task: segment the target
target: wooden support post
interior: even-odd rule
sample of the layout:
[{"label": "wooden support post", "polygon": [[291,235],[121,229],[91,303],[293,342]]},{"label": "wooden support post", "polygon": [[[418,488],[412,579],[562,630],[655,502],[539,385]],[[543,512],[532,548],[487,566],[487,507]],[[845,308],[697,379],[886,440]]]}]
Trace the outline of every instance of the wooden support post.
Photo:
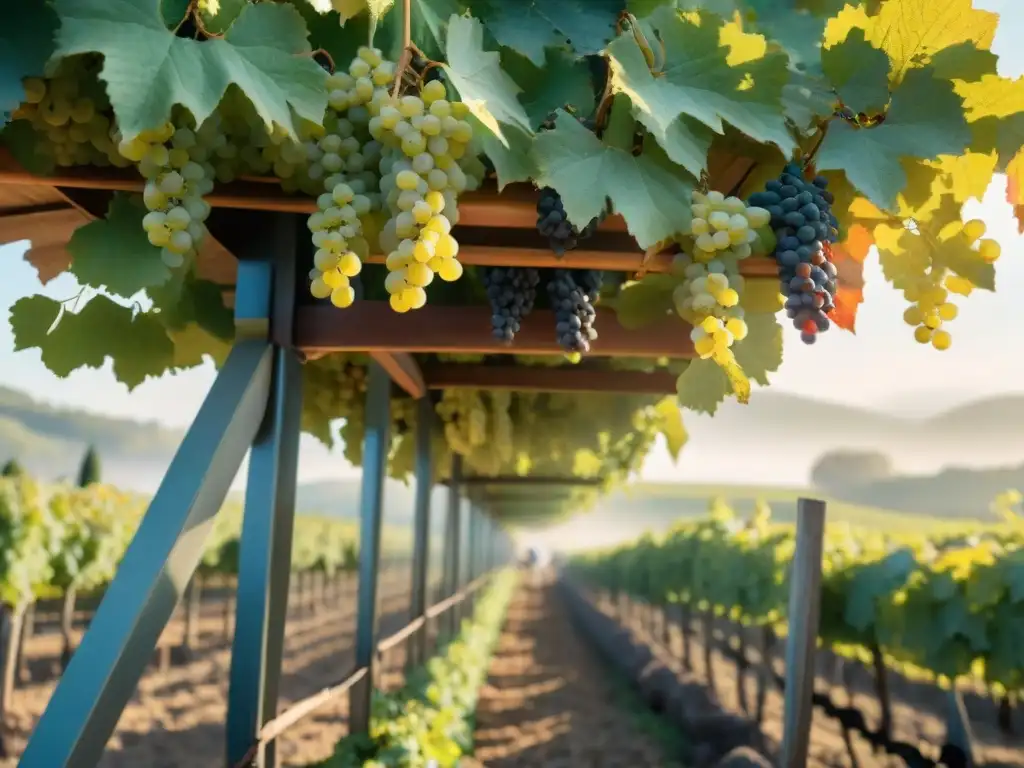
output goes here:
[{"label": "wooden support post", "polygon": [[806,767],[812,721],[816,646],[820,615],[823,547],[826,507],[823,501],[802,498],[798,500],[796,545],[791,572],[785,671],[786,677],[783,742],[781,768],[802,768]]},{"label": "wooden support post", "polygon": [[363,468],[361,495],[357,617],[355,652],[356,669],[366,667],[369,672],[350,690],[349,734],[368,734],[372,691],[375,678],[376,652],[378,629],[377,596],[384,483],[387,468],[390,424],[390,400],[391,380],[382,366],[375,362],[370,364],[366,408],[366,429],[364,437]]},{"label": "wooden support post", "polygon": [[433,404],[428,397],[422,397],[417,403],[415,472],[416,478],[414,521],[414,536],[410,620],[423,619],[423,623],[410,640],[407,667],[413,668],[425,663],[427,631],[426,613],[427,605],[427,581],[429,569],[430,507],[433,476],[431,437],[435,419]]},{"label": "wooden support post", "polygon": [[954,683],[953,688],[946,692],[948,708],[946,726],[946,744],[960,749],[964,755],[966,768],[973,768],[976,764],[973,749],[973,736],[970,724],[970,720],[964,704],[962,695]]}]

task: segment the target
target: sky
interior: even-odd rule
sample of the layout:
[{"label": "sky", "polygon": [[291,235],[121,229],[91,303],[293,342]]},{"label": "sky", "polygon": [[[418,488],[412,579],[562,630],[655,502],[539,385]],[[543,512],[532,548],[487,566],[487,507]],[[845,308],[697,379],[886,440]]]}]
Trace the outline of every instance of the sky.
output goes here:
[{"label": "sky", "polygon": [[[960,315],[950,326],[954,345],[942,353],[913,341],[911,329],[901,321],[906,301],[884,281],[874,254],[865,262],[865,299],[859,310],[856,335],[834,329],[823,335],[814,346],[802,345],[795,330],[786,325],[784,363],[772,378],[772,390],[915,415],[996,394],[1024,391],[1024,358],[1014,346],[1024,328],[1024,303],[1013,286],[1024,286],[1024,244],[1005,198],[1005,178],[997,177],[982,201],[969,202],[964,215],[984,219],[990,236],[1001,243],[1004,254],[997,264],[997,293],[979,291],[960,303]],[[62,381],[46,370],[36,349],[15,353],[7,320],[0,322],[0,384],[28,392],[41,401],[110,415],[157,421],[176,428],[189,425],[216,375],[212,364],[144,383],[130,393],[114,379],[109,363],[99,370],[82,369]],[[33,268],[21,259],[27,243],[0,246],[3,279],[0,283],[0,307],[5,311],[19,298],[37,293],[62,299],[74,296],[79,289],[73,277],[65,273],[42,287]],[[974,6],[1001,13],[1001,22],[993,48],[1000,57],[1000,74],[1012,77],[1024,75],[1024,48],[1018,42],[1024,35],[1024,3],[1019,0],[975,0]],[[336,452],[332,454],[310,437],[303,435],[300,478],[306,480],[352,475],[356,471]],[[652,453],[641,475],[647,479],[670,480],[679,473],[663,449]]]}]

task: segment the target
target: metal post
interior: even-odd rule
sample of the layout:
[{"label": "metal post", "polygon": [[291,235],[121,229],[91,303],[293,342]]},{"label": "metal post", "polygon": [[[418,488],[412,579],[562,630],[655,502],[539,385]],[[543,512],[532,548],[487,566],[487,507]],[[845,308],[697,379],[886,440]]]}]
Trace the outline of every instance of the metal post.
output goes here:
[{"label": "metal post", "polygon": [[[449,484],[448,504],[446,516],[445,537],[445,558],[444,591],[446,597],[454,595],[458,588],[459,578],[461,500],[460,495],[461,489],[462,457],[456,453],[452,458],[451,478]],[[458,623],[456,619],[456,609],[452,608],[447,613],[443,624],[450,639],[455,633]]]},{"label": "metal post", "polygon": [[246,340],[236,343],[179,448],[82,641],[60,681],[18,764],[24,768],[91,768],[99,762],[107,742],[152,655],[158,639],[199,562],[208,533],[262,421],[270,387],[272,367],[271,347],[265,340]]},{"label": "metal post", "polygon": [[370,363],[366,403],[366,424],[364,440],[360,520],[358,595],[355,653],[356,668],[368,668],[368,674],[350,690],[349,734],[367,733],[369,729],[370,705],[374,680],[378,623],[377,608],[377,594],[384,482],[387,466],[389,444],[391,380],[385,370],[375,362]]},{"label": "metal post", "polygon": [[785,670],[786,674],[782,755],[781,768],[802,768],[806,765],[812,719],[816,645],[820,616],[823,544],[826,507],[824,501],[800,498],[798,502],[796,544],[791,573]]},{"label": "metal post", "polygon": [[[251,448],[240,542],[235,631],[233,636],[226,731],[228,766],[237,765],[250,751],[263,725],[276,716],[286,620],[295,505],[302,398],[302,368],[296,351],[274,344],[271,392],[264,420]],[[258,325],[260,316],[272,316],[281,340],[290,341],[295,295],[296,239],[307,231],[294,217],[276,217],[269,224],[270,259],[240,262],[239,286],[272,284],[273,308],[258,305],[253,290],[236,305]],[[254,758],[257,768],[272,768],[277,765],[275,742],[261,745]],[[250,247],[265,250],[264,243]]]},{"label": "metal post", "polygon": [[421,665],[426,661],[426,641],[427,631],[425,618],[427,605],[427,585],[429,558],[430,524],[430,505],[433,477],[431,436],[434,424],[434,411],[433,404],[429,397],[422,397],[417,404],[416,439],[416,461],[415,465],[416,483],[414,517],[414,537],[410,620],[424,618],[424,623],[410,639],[407,666],[411,668]]}]

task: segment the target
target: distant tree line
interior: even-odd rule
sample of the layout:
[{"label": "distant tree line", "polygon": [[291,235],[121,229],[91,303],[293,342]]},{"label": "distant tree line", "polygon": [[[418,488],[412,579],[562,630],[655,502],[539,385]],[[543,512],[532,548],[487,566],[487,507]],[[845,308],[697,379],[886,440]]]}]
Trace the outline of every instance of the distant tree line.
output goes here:
[{"label": "distant tree line", "polygon": [[839,449],[822,454],[814,464],[811,471],[811,481],[817,488],[831,492],[837,492],[870,483],[892,478],[895,474],[893,462],[889,456],[877,451]]},{"label": "distant tree line", "polygon": [[[89,445],[83,457],[78,472],[76,486],[83,488],[101,482],[101,463],[99,455],[94,446]],[[17,459],[11,457],[0,470],[0,477],[22,477],[26,475],[25,470]]]}]

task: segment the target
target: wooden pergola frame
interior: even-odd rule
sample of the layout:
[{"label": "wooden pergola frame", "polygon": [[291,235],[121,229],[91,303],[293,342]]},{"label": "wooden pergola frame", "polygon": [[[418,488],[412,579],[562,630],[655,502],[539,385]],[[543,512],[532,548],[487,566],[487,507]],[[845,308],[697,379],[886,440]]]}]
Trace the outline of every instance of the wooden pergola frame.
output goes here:
[{"label": "wooden pergola frame", "polygon": [[[209,271],[234,277],[219,282],[235,314],[236,340],[192,426],[187,433],[85,635],[32,736],[20,764],[24,768],[91,768],[98,760],[202,554],[202,544],[247,452],[250,457],[240,552],[236,625],[230,674],[225,765],[234,768],[275,766],[276,739],[284,729],[339,695],[350,695],[350,732],[367,731],[371,688],[380,654],[401,642],[409,642],[411,664],[427,658],[427,622],[438,621],[451,637],[477,589],[514,555],[511,539],[486,509],[488,495],[497,502],[513,488],[527,488],[539,511],[551,497],[600,480],[536,476],[463,478],[460,456],[454,455],[445,516],[443,601],[430,607],[426,593],[433,466],[431,435],[436,418],[429,392],[453,387],[533,391],[667,394],[675,390],[675,376],[664,370],[647,373],[609,368],[599,361],[612,357],[688,358],[694,354],[687,326],[671,316],[638,332],[621,326],[612,312],[601,310],[591,359],[581,366],[529,367],[513,364],[511,355],[559,355],[550,312],[538,311],[526,321],[511,348],[491,338],[488,307],[432,306],[400,316],[383,302],[363,301],[344,311],[311,302],[299,267],[300,249],[310,247],[303,214],[313,211],[313,200],[284,194],[273,182],[249,179],[218,187],[207,199],[215,208],[208,223],[212,234],[201,255]],[[360,517],[360,551],[355,666],[318,694],[277,712],[298,463],[303,361],[342,350],[370,353]],[[618,216],[608,217],[588,247],[559,260],[536,233],[535,192],[519,184],[498,193],[490,187],[460,200],[459,258],[465,265],[591,268],[629,273],[669,271],[673,253],[638,251]],[[377,584],[392,388],[395,384],[418,401],[411,622],[391,638],[381,640],[378,629]],[[49,186],[48,202],[8,211],[7,228],[18,239],[103,216],[115,191],[141,191],[142,182],[129,171],[68,169],[45,179],[27,173],[0,150],[0,186]],[[415,354],[476,353],[489,357],[487,364],[420,363]],[[773,262],[754,258],[743,266],[746,277],[776,279]],[[715,177],[727,189],[750,168],[750,161],[734,161]],[[49,231],[53,259],[68,258]]]}]

